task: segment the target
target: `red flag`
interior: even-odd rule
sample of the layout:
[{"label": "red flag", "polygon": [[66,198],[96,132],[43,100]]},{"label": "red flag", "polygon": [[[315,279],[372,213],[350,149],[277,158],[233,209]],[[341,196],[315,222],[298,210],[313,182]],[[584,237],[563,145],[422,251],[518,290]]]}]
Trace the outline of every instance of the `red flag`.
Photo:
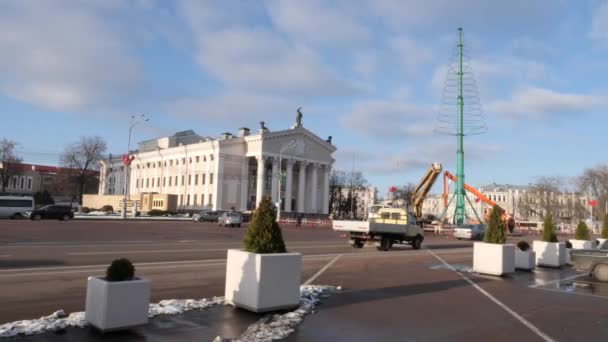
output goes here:
[{"label": "red flag", "polygon": [[475,202],[478,203],[482,200],[478,197],[476,197]]},{"label": "red flag", "polygon": [[397,191],[395,190],[397,190],[395,186],[390,186],[389,188],[389,192],[393,193]]},{"label": "red flag", "polygon": [[593,207],[597,205],[597,200],[589,200],[588,203],[589,206]]},{"label": "red flag", "polygon": [[125,166],[129,166],[130,165],[132,160],[133,160],[133,157],[129,157],[129,155],[127,154],[123,154],[122,158],[123,162],[123,163]]}]

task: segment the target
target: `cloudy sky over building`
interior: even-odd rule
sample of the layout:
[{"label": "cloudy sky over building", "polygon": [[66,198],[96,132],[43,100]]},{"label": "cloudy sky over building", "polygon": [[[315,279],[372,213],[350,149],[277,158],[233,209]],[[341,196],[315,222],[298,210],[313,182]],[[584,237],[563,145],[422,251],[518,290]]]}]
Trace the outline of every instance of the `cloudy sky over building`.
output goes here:
[{"label": "cloudy sky over building", "polygon": [[335,169],[350,169],[353,153],[356,167],[383,192],[388,185],[415,182],[432,161],[442,161],[445,169],[454,170],[455,138],[432,133],[458,26],[463,26],[488,128],[486,134],[465,139],[466,181],[476,186],[494,181],[502,183],[527,183],[539,176],[576,176],[585,168],[607,161],[603,149],[608,125],[606,87],[608,40],[608,1],[514,0],[510,1],[448,0],[226,1],[95,0],[81,1],[2,1],[0,5],[0,108],[3,114],[0,135],[18,141],[27,162],[48,162],[69,143],[81,135],[102,135],[108,142],[110,152],[121,153],[126,149],[128,118],[135,113],[146,113],[152,120],[135,132],[134,140],[143,140],[191,129],[204,136],[214,136],[246,126],[256,130],[262,119],[270,130],[284,129],[293,124],[297,107],[303,106],[304,126],[324,138],[331,134],[337,148]]}]

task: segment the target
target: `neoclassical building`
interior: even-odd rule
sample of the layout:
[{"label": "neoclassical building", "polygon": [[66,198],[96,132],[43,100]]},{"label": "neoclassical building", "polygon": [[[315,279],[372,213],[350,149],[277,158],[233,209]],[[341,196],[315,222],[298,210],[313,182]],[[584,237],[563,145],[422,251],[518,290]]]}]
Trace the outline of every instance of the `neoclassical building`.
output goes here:
[{"label": "neoclassical building", "polygon": [[[299,121],[289,129],[271,132],[261,121],[258,133],[253,135],[248,128],[240,128],[236,136],[229,133],[223,133],[220,138],[202,137],[192,131],[179,132],[171,136],[139,143],[137,150],[130,153],[131,163],[128,169],[127,195],[136,195],[147,193],[172,194],[178,197],[178,207],[188,209],[205,208],[217,210],[227,210],[233,207],[243,211],[254,209],[263,196],[270,196],[276,204],[280,192],[283,212],[327,214],[329,205],[329,177],[334,160],[332,155],[337,149],[331,142],[331,136],[326,141],[303,127]],[[122,157],[111,157],[101,162],[99,195],[124,194],[127,168]],[[279,183],[280,173],[283,177]]]}]

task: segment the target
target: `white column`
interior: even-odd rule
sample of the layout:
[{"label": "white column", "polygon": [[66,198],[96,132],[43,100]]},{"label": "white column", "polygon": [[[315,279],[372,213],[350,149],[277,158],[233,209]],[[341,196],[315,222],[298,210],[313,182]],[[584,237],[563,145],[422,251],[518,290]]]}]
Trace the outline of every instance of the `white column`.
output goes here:
[{"label": "white column", "polygon": [[280,167],[280,165],[278,165],[278,158],[274,157],[272,162],[271,181],[271,194],[272,202],[275,203],[278,201],[277,187],[278,185],[278,174]]},{"label": "white column", "polygon": [[227,209],[222,207],[223,205],[223,182],[224,178],[223,174],[224,164],[224,159],[223,155],[218,153],[216,158],[214,158],[215,160],[214,185],[213,183],[213,210]]},{"label": "white column", "polygon": [[262,199],[264,191],[265,166],[265,162],[263,156],[258,156],[257,159],[257,175],[256,198],[256,208],[257,208]]},{"label": "white column", "polygon": [[317,187],[318,189],[318,164],[314,163],[312,164],[311,175],[311,212],[313,213],[317,213],[318,211],[319,205]]},{"label": "white column", "polygon": [[286,163],[286,175],[285,198],[285,202],[284,211],[287,212],[291,212],[292,210],[291,206],[292,202],[292,198],[293,172],[293,160],[287,160]]},{"label": "white column", "polygon": [[298,190],[297,211],[302,214],[305,210],[305,184],[306,170],[307,162],[303,161],[299,161],[299,175]]},{"label": "white column", "polygon": [[322,193],[323,198],[322,202],[323,206],[321,209],[321,213],[326,214],[328,214],[329,206],[329,182],[331,171],[331,165],[325,165],[324,170],[324,177]]},{"label": "white column", "polygon": [[246,211],[247,209],[248,191],[248,181],[249,163],[249,159],[248,157],[244,157],[242,161],[241,180],[241,199],[240,210],[242,211]]}]

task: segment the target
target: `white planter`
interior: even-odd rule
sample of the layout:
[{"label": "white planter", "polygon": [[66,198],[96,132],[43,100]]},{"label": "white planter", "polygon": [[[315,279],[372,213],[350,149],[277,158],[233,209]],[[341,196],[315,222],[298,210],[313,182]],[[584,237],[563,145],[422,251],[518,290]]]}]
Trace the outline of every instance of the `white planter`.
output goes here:
[{"label": "white planter", "polygon": [[566,264],[570,265],[572,264],[571,259],[571,254],[572,248],[566,248]]},{"label": "white planter", "polygon": [[511,244],[495,244],[480,242],[474,242],[474,254],[473,267],[474,271],[479,273],[499,276],[505,274],[514,272],[515,268],[515,246]]},{"label": "white planter", "polygon": [[600,248],[605,241],[608,240],[608,239],[599,238],[595,240],[598,240],[598,246],[597,244],[596,248]]},{"label": "white planter", "polygon": [[516,248],[515,253],[515,269],[532,270],[535,266],[536,262],[535,257],[535,252],[533,251],[522,251]]},{"label": "white planter", "polygon": [[564,242],[555,242],[533,241],[533,250],[536,254],[536,265],[541,266],[556,267],[560,267],[566,264],[567,260],[567,256],[565,244]]},{"label": "white planter", "polygon": [[254,312],[262,312],[293,308],[298,306],[300,301],[300,278],[302,258],[300,253],[257,254],[240,250],[228,249],[226,272],[225,297],[226,302]]},{"label": "white planter", "polygon": [[568,241],[570,241],[572,245],[572,249],[593,249],[593,242],[588,240],[580,240],[572,239]]},{"label": "white planter", "polygon": [[139,278],[134,280],[113,282],[109,282],[100,277],[89,277],[87,283],[85,319],[91,325],[104,332],[106,331],[117,330],[147,324],[150,296],[150,281]]}]

